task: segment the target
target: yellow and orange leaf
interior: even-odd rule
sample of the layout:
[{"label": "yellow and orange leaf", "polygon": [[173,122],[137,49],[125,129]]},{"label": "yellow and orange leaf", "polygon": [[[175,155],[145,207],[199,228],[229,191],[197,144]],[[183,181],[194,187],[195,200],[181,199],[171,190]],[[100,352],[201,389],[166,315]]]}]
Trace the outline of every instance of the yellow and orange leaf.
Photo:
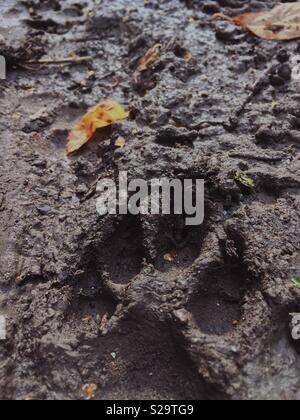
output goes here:
[{"label": "yellow and orange leaf", "polygon": [[251,32],[260,38],[267,40],[276,40],[285,41],[300,38],[300,2],[294,3],[283,3],[279,4],[269,11],[253,13],[246,13],[242,15],[233,17],[229,17],[221,13],[216,14],[214,18],[222,18],[228,20],[237,25]]},{"label": "yellow and orange leaf", "polygon": [[111,101],[104,101],[95,106],[88,111],[74,128],[70,130],[66,152],[68,155],[78,150],[92,138],[97,129],[107,127],[117,122],[128,118],[129,114],[119,103],[109,100]]},{"label": "yellow and orange leaf", "polygon": [[96,384],[86,384],[81,388],[81,392],[85,395],[88,400],[94,399],[95,398],[95,394],[98,388]]}]

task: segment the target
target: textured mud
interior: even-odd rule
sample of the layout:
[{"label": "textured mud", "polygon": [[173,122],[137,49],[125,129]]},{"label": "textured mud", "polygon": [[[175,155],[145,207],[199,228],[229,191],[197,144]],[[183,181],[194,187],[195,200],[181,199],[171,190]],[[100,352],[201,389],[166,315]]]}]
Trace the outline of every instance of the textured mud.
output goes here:
[{"label": "textured mud", "polygon": [[[300,83],[290,78],[290,56],[300,52],[300,42],[280,43],[262,41],[226,22],[211,23],[211,15],[216,12],[230,14],[273,7],[274,1],[105,0],[100,1],[14,0],[1,2],[0,53],[8,59],[8,78],[0,84],[1,139],[0,144],[0,201],[1,221],[0,244],[0,312],[8,319],[7,341],[0,341],[0,398],[5,399],[82,399],[82,385],[97,384],[96,399],[300,399],[300,365],[299,346],[290,338],[289,313],[300,311],[300,291],[292,286],[291,278],[299,273],[299,201]],[[206,182],[206,222],[200,228],[186,228],[179,217],[98,217],[95,208],[95,182],[102,177],[117,177],[119,170],[127,170],[131,177],[153,178],[161,175],[184,178],[204,178]],[[131,119],[105,132],[106,141],[96,138],[78,154],[68,159],[64,154],[66,131],[88,107],[105,98],[114,98],[131,110]],[[161,59],[143,74],[135,73],[140,59],[156,42],[162,45]],[[93,57],[84,64],[38,66],[27,62],[42,59],[59,60],[73,54]],[[255,180],[255,189],[249,191],[233,179],[236,170]],[[115,150],[114,141],[121,134],[126,140],[126,148]],[[162,256],[177,250],[175,262],[166,262]],[[192,61],[185,61],[185,48],[193,54]]]}]

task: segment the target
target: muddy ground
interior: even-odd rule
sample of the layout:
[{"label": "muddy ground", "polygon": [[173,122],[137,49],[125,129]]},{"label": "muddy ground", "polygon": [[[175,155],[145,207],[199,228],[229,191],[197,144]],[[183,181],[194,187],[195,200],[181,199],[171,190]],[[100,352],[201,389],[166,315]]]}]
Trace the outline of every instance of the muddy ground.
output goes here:
[{"label": "muddy ground", "polygon": [[[0,201],[1,221],[0,244],[0,312],[8,320],[7,340],[0,342],[0,398],[5,399],[78,399],[88,397],[81,389],[86,384],[96,384],[95,399],[300,399],[300,347],[291,337],[289,313],[300,311],[300,290],[292,286],[291,278],[299,273],[299,203],[300,81],[291,80],[291,57],[300,52],[300,41],[285,43],[262,41],[227,22],[211,22],[212,14],[218,12],[234,15],[241,12],[263,10],[274,5],[275,1],[85,0],[8,0],[0,4],[0,52],[8,61],[8,78],[0,84],[1,141],[0,146]],[[117,177],[120,170],[127,170],[131,177],[150,179],[161,176],[206,179],[206,222],[200,227],[185,227],[181,217],[148,216],[98,217],[95,207],[95,182],[102,177]],[[67,131],[88,108],[106,98],[116,99],[130,110],[130,119],[100,134],[76,155],[67,158],[64,153]],[[145,73],[135,74],[140,60],[155,43],[161,44],[161,57]],[[84,63],[37,65],[28,61],[65,59],[75,55],[92,57]],[[234,178],[237,171],[255,180],[255,189],[247,188]],[[121,135],[126,139],[125,149],[115,148],[115,139]],[[163,256],[176,250],[175,261],[166,262]],[[192,53],[193,59],[187,60],[186,49]]]}]

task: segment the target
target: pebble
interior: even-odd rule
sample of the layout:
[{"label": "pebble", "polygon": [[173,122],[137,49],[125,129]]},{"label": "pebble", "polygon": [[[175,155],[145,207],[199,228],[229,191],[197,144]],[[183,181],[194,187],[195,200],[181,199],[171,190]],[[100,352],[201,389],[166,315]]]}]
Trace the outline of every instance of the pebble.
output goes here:
[{"label": "pebble", "polygon": [[33,166],[40,168],[41,168],[45,169],[47,166],[47,161],[45,160],[37,160],[33,162]]},{"label": "pebble", "polygon": [[279,76],[276,74],[271,74],[269,80],[271,85],[275,87],[281,86],[285,83],[284,79],[283,79]]},{"label": "pebble", "polygon": [[40,214],[45,215],[49,214],[51,211],[51,207],[49,205],[45,205],[41,204],[42,205],[37,204],[39,205],[36,205],[36,207]]},{"label": "pebble", "polygon": [[290,65],[287,63],[285,63],[280,66],[278,70],[278,76],[282,78],[283,80],[288,81],[291,79],[292,70],[291,69]]},{"label": "pebble", "polygon": [[287,51],[285,50],[280,50],[277,56],[278,61],[282,63],[284,63],[288,61],[289,59],[289,55]]},{"label": "pebble", "polygon": [[219,13],[220,11],[220,7],[216,4],[215,0],[211,1],[205,1],[202,7],[203,12],[208,14],[212,14]]},{"label": "pebble", "polygon": [[218,21],[217,23],[216,21],[216,36],[219,40],[226,41],[233,41],[238,34],[239,36],[239,31],[237,27],[233,24],[229,22]]}]

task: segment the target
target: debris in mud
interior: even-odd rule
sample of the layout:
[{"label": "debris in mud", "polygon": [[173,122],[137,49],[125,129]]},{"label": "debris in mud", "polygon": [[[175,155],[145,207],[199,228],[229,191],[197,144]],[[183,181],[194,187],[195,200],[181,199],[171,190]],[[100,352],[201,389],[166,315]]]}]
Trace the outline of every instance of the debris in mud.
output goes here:
[{"label": "debris in mud", "polygon": [[108,322],[109,318],[109,314],[107,312],[102,318],[100,326],[100,331],[104,331],[106,329]]},{"label": "debris in mud", "polygon": [[188,63],[189,62],[193,59],[193,54],[187,49],[178,44],[178,45],[175,46],[174,51],[175,55],[180,58],[181,58],[186,62]]},{"label": "debris in mud", "polygon": [[74,53],[71,57],[65,58],[47,59],[35,60],[31,60],[24,63],[26,65],[35,65],[33,64],[42,65],[53,65],[74,64],[80,64],[91,61],[92,57],[90,56],[80,57],[75,54]]},{"label": "debris in mud", "polygon": [[84,116],[79,123],[70,132],[68,139],[68,143],[66,152],[68,155],[78,150],[91,139],[93,135],[97,129],[107,127],[119,121],[126,119],[130,115],[124,109],[121,105],[114,101],[104,101],[89,110]]},{"label": "debris in mud", "polygon": [[177,255],[176,251],[173,251],[169,253],[164,255],[164,259],[165,261],[170,263],[174,262],[177,256]]},{"label": "debris in mud", "polygon": [[270,11],[254,13],[247,13],[234,17],[230,17],[220,13],[215,14],[213,18],[223,18],[251,32],[262,39],[271,40],[290,40],[300,38],[300,3],[283,3],[285,4],[280,4]]},{"label": "debris in mud", "polygon": [[118,137],[118,138],[115,142],[115,146],[120,148],[124,148],[126,144],[126,140],[122,137]]},{"label": "debris in mud", "polygon": [[295,287],[300,289],[300,277],[296,276],[298,277],[293,277],[292,280],[292,282]]},{"label": "debris in mud", "polygon": [[255,187],[255,183],[253,179],[250,178],[239,172],[236,172],[235,176],[235,180],[244,186],[251,189]]},{"label": "debris in mud", "polygon": [[160,59],[161,53],[161,44],[157,44],[150,48],[145,55],[141,60],[138,68],[138,72],[142,72],[147,70],[150,66],[158,60]]},{"label": "debris in mud", "polygon": [[90,400],[95,398],[95,394],[98,388],[96,384],[87,384],[82,387],[81,391],[84,395],[86,398],[86,399]]},{"label": "debris in mud", "polygon": [[85,316],[82,320],[82,322],[89,323],[93,319],[91,315],[89,315]]}]

